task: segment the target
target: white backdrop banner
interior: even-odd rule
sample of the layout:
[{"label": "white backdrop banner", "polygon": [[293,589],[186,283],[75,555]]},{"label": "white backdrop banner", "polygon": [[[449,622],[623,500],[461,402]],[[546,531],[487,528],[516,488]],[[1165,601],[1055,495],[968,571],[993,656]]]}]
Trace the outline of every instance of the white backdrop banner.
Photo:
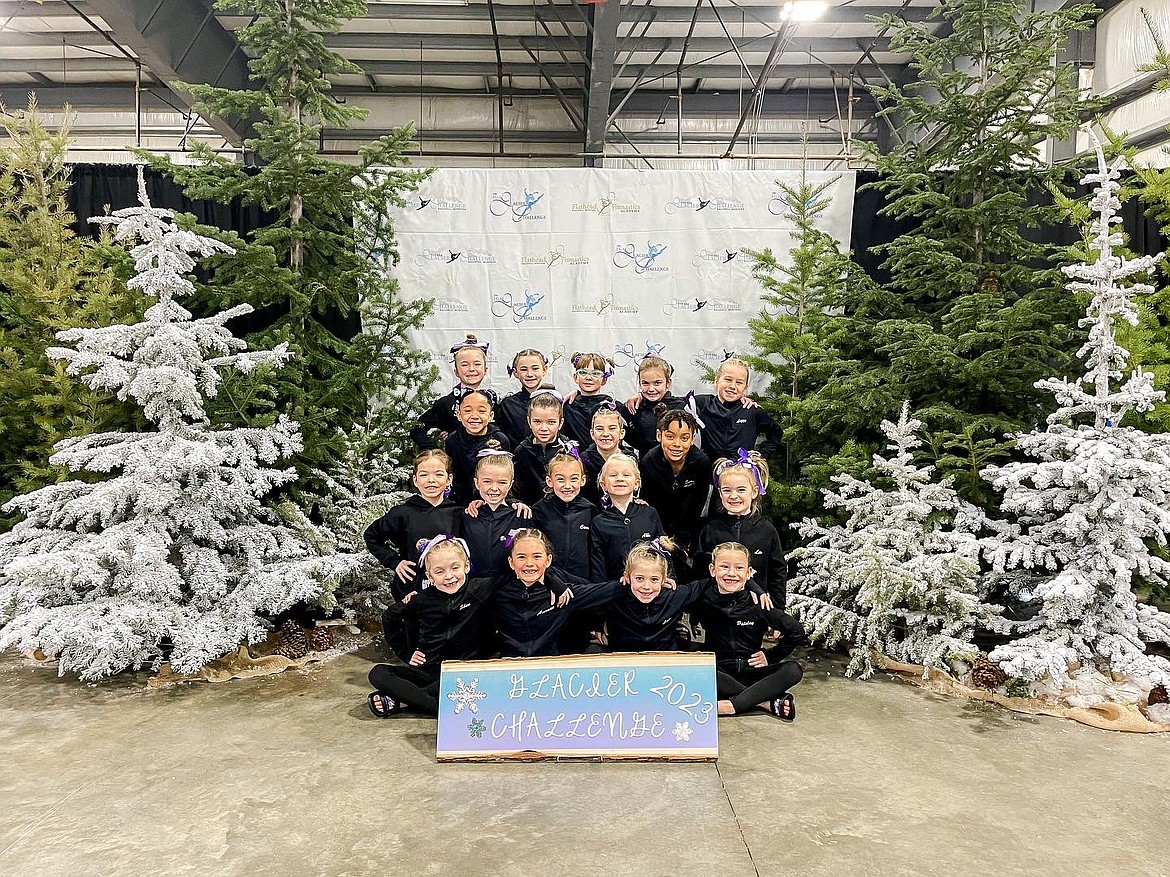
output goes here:
[{"label": "white backdrop banner", "polygon": [[[440,387],[453,383],[448,349],[470,331],[492,344],[487,385],[506,395],[519,387],[505,373],[515,351],[534,346],[554,363],[550,377],[563,392],[573,389],[569,359],[574,351],[601,352],[615,361],[616,373],[605,389],[620,399],[636,391],[636,366],[645,355],[658,354],[675,366],[674,392],[711,389],[699,383],[700,363],[715,367],[729,355],[751,349],[747,321],[762,309],[761,288],[751,275],[752,259],[741,250],[771,248],[781,261],[791,248],[793,228],[779,184],[798,185],[798,171],[656,171],[542,168],[538,169],[438,169],[399,212],[395,228],[402,261],[395,270],[404,297],[435,299],[435,311],[414,341],[440,364]],[[847,247],[851,229],[855,174],[809,173],[811,183],[837,179],[822,197],[832,199],[818,225]]]}]

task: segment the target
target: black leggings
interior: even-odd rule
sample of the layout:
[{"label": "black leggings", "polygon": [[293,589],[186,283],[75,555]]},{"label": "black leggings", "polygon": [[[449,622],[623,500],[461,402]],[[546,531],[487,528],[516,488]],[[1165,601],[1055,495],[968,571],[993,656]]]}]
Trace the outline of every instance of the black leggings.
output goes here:
[{"label": "black leggings", "polygon": [[716,680],[719,699],[729,699],[736,712],[740,713],[783,696],[789,689],[801,681],[803,674],[801,666],[794,660],[785,660],[778,664],[756,669],[745,665],[736,667],[733,676],[729,665],[723,665],[728,669],[717,669]]},{"label": "black leggings", "polygon": [[440,683],[437,669],[425,669],[409,666],[378,664],[373,667],[369,674],[369,681],[376,690],[391,697],[396,701],[407,704],[422,712],[432,715],[437,715],[439,703],[438,698]]}]

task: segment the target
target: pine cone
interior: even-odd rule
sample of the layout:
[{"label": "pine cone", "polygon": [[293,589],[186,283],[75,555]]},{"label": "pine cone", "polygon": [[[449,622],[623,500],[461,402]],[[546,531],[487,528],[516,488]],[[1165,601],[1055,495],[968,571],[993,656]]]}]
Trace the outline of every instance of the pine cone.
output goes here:
[{"label": "pine cone", "polygon": [[972,669],[972,681],[975,687],[991,690],[1002,686],[1007,680],[1007,676],[999,664],[981,656],[975,662]]},{"label": "pine cone", "polygon": [[309,642],[303,629],[294,621],[289,619],[278,631],[276,654],[281,655],[291,660],[296,660],[305,656],[309,650]]},{"label": "pine cone", "polygon": [[308,645],[310,650],[318,652],[322,652],[327,651],[333,647],[334,640],[332,630],[327,627],[314,627],[308,633]]},{"label": "pine cone", "polygon": [[1150,690],[1147,701],[1147,705],[1165,704],[1170,702],[1170,696],[1168,696],[1167,688],[1160,684],[1155,686]]}]

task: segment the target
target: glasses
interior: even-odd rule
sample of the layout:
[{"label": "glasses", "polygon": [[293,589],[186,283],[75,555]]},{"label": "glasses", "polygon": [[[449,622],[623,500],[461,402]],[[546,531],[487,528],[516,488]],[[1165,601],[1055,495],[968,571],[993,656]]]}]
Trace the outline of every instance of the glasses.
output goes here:
[{"label": "glasses", "polygon": [[580,377],[593,378],[599,378],[604,377],[605,373],[604,371],[595,369],[576,369],[575,374]]}]

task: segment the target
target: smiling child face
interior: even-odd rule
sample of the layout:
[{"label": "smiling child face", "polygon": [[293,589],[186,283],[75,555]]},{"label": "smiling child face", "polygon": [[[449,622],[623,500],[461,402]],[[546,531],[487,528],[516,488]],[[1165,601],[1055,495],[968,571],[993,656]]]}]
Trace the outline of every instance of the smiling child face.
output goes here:
[{"label": "smiling child face", "polygon": [[622,577],[637,600],[643,603],[651,603],[661,592],[663,581],[662,564],[647,560],[642,560],[632,564],[630,570]]},{"label": "smiling child face", "polygon": [[600,485],[603,491],[615,500],[622,500],[631,496],[639,484],[640,478],[637,468],[633,463],[620,460],[615,463],[607,463],[600,481]]},{"label": "smiling child face", "polygon": [[427,577],[437,589],[445,593],[453,593],[462,587],[469,571],[469,565],[466,557],[460,548],[445,544],[441,544],[429,552],[426,557],[426,567]]},{"label": "smiling child face", "polygon": [[452,484],[452,477],[446,466],[440,459],[432,457],[419,462],[413,479],[414,485],[422,497],[433,503],[440,501],[446,488]]},{"label": "smiling child face", "polygon": [[513,368],[513,374],[519,381],[523,387],[531,392],[539,387],[547,371],[544,361],[540,356],[531,355],[519,356]]},{"label": "smiling child face", "polygon": [[475,486],[481,498],[493,509],[503,503],[512,485],[513,477],[506,467],[489,464],[480,464],[475,477]]},{"label": "smiling child face", "polygon": [[734,593],[743,589],[752,573],[749,558],[743,552],[738,550],[725,549],[714,556],[710,565],[710,573],[715,580],[719,591],[726,594]]},{"label": "smiling child face", "polygon": [[553,494],[566,503],[571,502],[579,493],[584,482],[584,475],[580,464],[564,462],[551,467],[545,482]]},{"label": "smiling child face", "polygon": [[751,509],[752,504],[759,495],[758,488],[751,473],[742,468],[725,470],[719,477],[719,497],[725,509],[732,515],[746,515]]},{"label": "smiling child face", "polygon": [[465,348],[454,354],[454,370],[457,378],[464,387],[478,388],[486,376],[486,363],[483,351],[476,348]]},{"label": "smiling child face", "polygon": [[647,368],[647,370],[639,374],[639,388],[644,402],[657,403],[666,395],[671,386],[671,379],[658,368]]},{"label": "smiling child face", "polygon": [[532,585],[542,580],[552,559],[541,540],[533,537],[523,537],[516,540],[513,544],[509,558],[509,564],[521,582],[527,587]]},{"label": "smiling child face", "polygon": [[457,410],[457,418],[469,435],[478,436],[486,435],[493,416],[491,405],[485,397],[479,394],[473,394],[466,397],[461,401]]},{"label": "smiling child face", "polygon": [[582,395],[596,395],[607,381],[603,370],[587,367],[576,369],[573,375],[573,380],[577,385]]},{"label": "smiling child face", "polygon": [[694,442],[694,434],[691,428],[685,423],[681,421],[666,422],[664,429],[658,430],[657,437],[660,443],[665,457],[670,463],[678,465],[684,461]]},{"label": "smiling child face", "polygon": [[605,453],[615,450],[619,445],[624,433],[624,427],[618,412],[602,411],[595,414],[591,427],[590,434],[598,450]]},{"label": "smiling child face", "polygon": [[737,364],[732,364],[724,367],[720,372],[715,382],[716,393],[720,400],[727,403],[732,403],[742,399],[746,392],[748,380],[748,375],[745,368]]}]

